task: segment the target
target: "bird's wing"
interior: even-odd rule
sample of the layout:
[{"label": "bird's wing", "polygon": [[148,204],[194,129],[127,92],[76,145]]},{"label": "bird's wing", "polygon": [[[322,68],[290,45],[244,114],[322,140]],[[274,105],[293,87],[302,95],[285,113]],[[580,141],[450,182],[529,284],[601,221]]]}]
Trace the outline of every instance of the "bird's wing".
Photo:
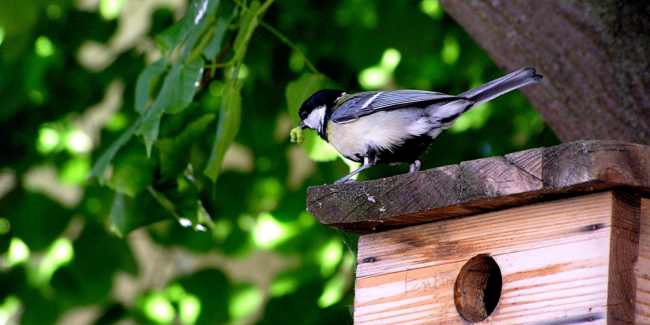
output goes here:
[{"label": "bird's wing", "polygon": [[395,91],[366,92],[350,95],[346,98],[342,98],[344,102],[335,108],[330,118],[331,121],[337,123],[345,123],[353,121],[363,116],[382,111],[406,107],[425,107],[437,102],[447,102],[458,99],[458,97],[435,92],[412,90],[399,90]]}]

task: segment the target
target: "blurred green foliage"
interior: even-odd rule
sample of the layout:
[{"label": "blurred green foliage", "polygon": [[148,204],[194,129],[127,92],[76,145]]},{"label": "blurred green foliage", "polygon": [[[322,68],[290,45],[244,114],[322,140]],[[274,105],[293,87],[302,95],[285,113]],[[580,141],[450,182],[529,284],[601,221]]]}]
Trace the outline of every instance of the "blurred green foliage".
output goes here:
[{"label": "blurred green foliage", "polygon": [[[443,11],[436,0],[332,0],[250,0],[135,1],[123,0],[2,0],[0,10],[0,324],[254,324],[351,324],[356,236],[321,227],[305,210],[306,186],[332,183],[352,168],[311,131],[302,146],[289,143],[289,132],[297,122],[297,109],[310,94],[323,87],[359,91],[370,89],[424,89],[456,94],[504,74]],[[558,141],[519,92],[508,94],[470,112],[440,136],[423,159],[423,167],[428,168],[535,147],[555,145]],[[360,175],[363,180],[403,173],[408,167],[376,166]]]}]

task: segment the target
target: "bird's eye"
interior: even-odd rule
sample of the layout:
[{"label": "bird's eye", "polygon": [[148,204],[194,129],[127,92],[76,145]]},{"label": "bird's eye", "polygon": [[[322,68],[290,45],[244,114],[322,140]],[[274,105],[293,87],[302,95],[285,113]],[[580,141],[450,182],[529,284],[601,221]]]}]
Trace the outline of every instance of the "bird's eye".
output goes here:
[{"label": "bird's eye", "polygon": [[308,115],[306,111],[301,111],[300,114],[301,119],[306,119]]}]

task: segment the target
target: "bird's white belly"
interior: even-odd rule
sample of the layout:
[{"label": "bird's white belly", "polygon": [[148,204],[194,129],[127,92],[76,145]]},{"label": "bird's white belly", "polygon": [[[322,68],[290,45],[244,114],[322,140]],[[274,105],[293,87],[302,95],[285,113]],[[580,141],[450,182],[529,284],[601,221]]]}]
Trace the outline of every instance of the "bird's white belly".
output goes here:
[{"label": "bird's white belly", "polygon": [[392,111],[379,112],[364,116],[352,122],[340,124],[329,122],[327,132],[329,142],[342,154],[348,157],[352,157],[365,154],[367,146],[372,146],[380,151],[385,150],[391,151],[396,147],[404,143],[408,138],[425,133],[429,128],[419,121],[418,117],[408,110],[396,110]]}]

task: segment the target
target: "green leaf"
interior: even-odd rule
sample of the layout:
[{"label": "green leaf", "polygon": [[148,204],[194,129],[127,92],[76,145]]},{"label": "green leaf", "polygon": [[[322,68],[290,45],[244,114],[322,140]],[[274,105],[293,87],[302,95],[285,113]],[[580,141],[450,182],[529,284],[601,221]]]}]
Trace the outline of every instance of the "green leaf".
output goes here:
[{"label": "green leaf", "polygon": [[209,0],[192,0],[189,6],[186,15],[179,21],[156,36],[156,40],[164,52],[168,50],[170,55],[179,44],[185,40],[192,30],[202,30],[203,26],[199,26],[202,21],[207,19],[207,12]]},{"label": "green leaf", "polygon": [[[185,43],[184,48],[181,55],[181,59],[183,60],[187,59],[189,55],[193,52],[196,47],[203,47],[207,41],[209,41],[210,34],[214,31],[214,26],[211,25],[210,27],[206,29],[209,22],[212,22],[213,16],[215,11],[219,5],[220,0],[213,0],[207,2],[207,6],[204,12],[203,17],[194,28],[191,28],[187,36]],[[200,35],[201,39],[199,43],[196,43]],[[202,44],[204,45],[197,45]]]},{"label": "green leaf", "polygon": [[[202,58],[199,58],[186,65],[182,64],[178,77],[169,81],[168,88],[166,92],[169,96],[170,105],[165,110],[166,113],[174,114],[179,112],[187,107],[191,103],[193,99],[202,76],[204,62]],[[163,83],[163,90],[165,86]]]},{"label": "green leaf", "polygon": [[125,152],[121,152],[115,160],[114,164],[113,173],[108,183],[109,187],[119,193],[125,194],[134,197],[139,193],[146,189],[153,181],[154,175],[155,162],[146,157],[140,146],[129,146]]},{"label": "green leaf", "polygon": [[149,192],[142,192],[135,197],[131,197],[120,193],[116,194],[110,213],[110,230],[120,237],[127,235],[131,231],[140,227],[144,226],[166,219],[169,215],[160,205]]},{"label": "green leaf", "polygon": [[[180,175],[174,180],[170,180],[157,184],[156,188],[150,187],[149,192],[159,205],[175,218],[184,227],[192,226],[199,231],[199,226],[206,224],[212,228],[213,223],[199,198],[198,187],[194,178],[188,172]],[[205,230],[205,226],[201,229]]]},{"label": "green leaf", "polygon": [[296,125],[300,120],[298,114],[298,112],[303,102],[316,92],[326,87],[326,76],[319,74],[307,73],[303,73],[299,78],[290,82],[287,86],[285,91],[285,95],[290,116]]},{"label": "green leaf", "polygon": [[186,169],[190,159],[190,151],[192,146],[200,137],[204,135],[211,122],[216,118],[216,114],[206,114],[191,122],[177,137],[161,139],[156,143],[160,160],[160,173],[165,178],[174,178]]},{"label": "green leaf", "polygon": [[185,218],[191,221],[193,225],[198,224],[198,191],[195,180],[187,175],[181,174],[174,180],[168,182],[164,188],[157,186],[157,192],[155,197],[159,199],[164,197],[166,201],[165,205],[172,204],[166,207],[176,218]]},{"label": "green leaf", "polygon": [[245,53],[247,46],[253,31],[257,26],[257,20],[258,11],[260,8],[260,1],[253,1],[246,12],[246,16],[242,20],[238,34],[233,45],[233,50],[237,53]]},{"label": "green leaf", "polygon": [[142,115],[145,113],[146,106],[148,102],[152,88],[151,85],[152,81],[160,76],[165,70],[167,62],[164,57],[159,60],[149,65],[143,69],[138,78],[136,83],[135,94],[135,110]]},{"label": "green leaf", "polygon": [[139,122],[136,122],[131,128],[126,131],[102,154],[93,167],[90,173],[88,178],[90,179],[94,177],[97,177],[100,184],[104,186],[104,174],[109,165],[113,158],[122,146],[128,142],[131,138],[135,132],[136,128],[139,126]]},{"label": "green leaf", "polygon": [[[190,148],[185,148],[178,146],[174,138],[165,138],[157,141],[155,145],[159,156],[160,164],[160,173],[163,178],[172,178],[180,172],[182,172],[186,167],[189,160],[187,154]],[[187,152],[183,152],[183,149],[187,149]]]},{"label": "green leaf", "polygon": [[158,95],[143,117],[143,120],[136,133],[144,136],[148,156],[150,155],[152,143],[157,140],[160,122],[163,113],[169,113],[174,114],[179,112],[186,108],[192,101],[200,80],[203,67],[203,60],[200,58],[186,65],[181,62],[176,62],[172,67],[170,72],[165,78],[163,85]]},{"label": "green leaf", "polygon": [[221,46],[223,38],[232,19],[232,17],[228,17],[227,19],[221,18],[218,20],[217,25],[213,34],[210,40],[205,47],[203,51],[203,55],[207,58],[213,59],[221,50]]},{"label": "green leaf", "polygon": [[213,34],[203,50],[203,55],[210,60],[215,58],[215,57],[221,50],[221,45],[225,34],[232,21],[236,18],[239,11],[237,10],[238,6],[234,1],[227,1],[225,2],[221,2],[216,15],[217,22]]},{"label": "green leaf", "polygon": [[241,114],[241,95],[240,90],[241,86],[236,79],[231,79],[224,85],[223,92],[223,100],[215,139],[208,164],[203,173],[215,183],[218,177],[225,153],[234,140],[239,130]]},{"label": "green leaf", "polygon": [[163,114],[157,115],[150,114],[151,117],[144,120],[140,125],[136,133],[142,135],[145,141],[147,157],[150,157],[152,145],[157,139],[160,126],[160,120]]}]

